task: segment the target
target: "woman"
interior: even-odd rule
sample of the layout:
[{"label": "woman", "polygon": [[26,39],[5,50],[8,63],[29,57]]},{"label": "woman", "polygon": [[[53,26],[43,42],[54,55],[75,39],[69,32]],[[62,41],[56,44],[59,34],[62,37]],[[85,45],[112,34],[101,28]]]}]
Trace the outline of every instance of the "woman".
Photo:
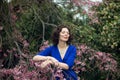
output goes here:
[{"label": "woman", "polygon": [[67,80],[77,80],[77,76],[75,72],[74,72],[72,68],[74,64],[74,61],[76,57],[76,47],[70,44],[72,39],[71,32],[70,34],[70,30],[67,26],[63,25],[59,25],[55,30],[53,33],[52,37],[53,45],[47,48],[43,51],[38,53],[37,55],[33,57],[34,62],[35,61],[46,60],[41,64],[41,68],[42,67],[44,68],[46,65],[51,64],[62,69],[63,71],[64,76],[66,79]]}]

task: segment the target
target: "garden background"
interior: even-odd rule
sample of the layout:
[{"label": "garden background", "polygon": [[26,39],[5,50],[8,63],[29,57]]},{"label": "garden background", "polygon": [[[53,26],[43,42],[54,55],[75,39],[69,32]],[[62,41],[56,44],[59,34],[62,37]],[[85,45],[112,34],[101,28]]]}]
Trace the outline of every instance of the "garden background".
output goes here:
[{"label": "garden background", "polygon": [[54,80],[54,76],[59,76],[62,80],[62,76],[59,71],[56,73],[52,73],[55,68],[48,66],[45,70],[45,71],[38,68],[39,63],[32,61],[32,57],[39,51],[42,50],[48,46],[51,45],[51,41],[50,36],[52,31],[58,24],[62,24],[69,25],[70,28],[73,33],[74,37],[74,39],[73,44],[76,45],[77,49],[77,57],[76,59],[74,68],[73,68],[76,72],[80,80],[120,80],[120,1],[118,0],[102,0],[101,2],[97,1],[94,2],[90,0],[55,0],[57,1],[51,0],[12,0],[8,2],[7,0],[1,0],[0,3],[0,80],[50,80],[48,79]]}]

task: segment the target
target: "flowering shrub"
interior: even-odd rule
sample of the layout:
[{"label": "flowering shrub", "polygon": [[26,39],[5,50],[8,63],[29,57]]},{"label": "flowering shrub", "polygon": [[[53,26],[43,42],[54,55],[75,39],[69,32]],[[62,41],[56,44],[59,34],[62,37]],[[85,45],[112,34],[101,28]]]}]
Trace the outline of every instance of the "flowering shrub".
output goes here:
[{"label": "flowering shrub", "polygon": [[32,60],[30,60],[28,64],[26,63],[21,63],[21,64],[16,66],[15,68],[11,69],[1,69],[0,72],[2,75],[0,76],[2,80],[3,79],[4,80],[4,77],[7,77],[7,80],[11,80],[11,76],[10,78],[11,75],[14,79],[15,80],[49,80],[50,79],[55,80],[56,75],[57,76],[61,77],[63,75],[59,75],[61,71],[60,70],[55,72],[53,71],[57,70],[49,65],[44,68],[45,69],[41,68],[40,67],[41,62],[35,62]]},{"label": "flowering shrub", "polygon": [[[92,49],[91,49],[87,46],[83,44],[79,44],[81,45],[77,45],[77,56],[75,62],[75,66],[73,68],[76,72],[81,80],[115,80],[115,74],[117,71],[117,63],[111,54],[102,52],[98,52]],[[40,65],[42,61],[37,62],[33,61],[29,55],[26,56],[29,56],[25,58],[29,59],[27,61],[23,58],[21,56],[21,58],[18,65],[16,65],[16,67],[12,69],[0,69],[0,78],[4,80],[5,80],[5,77],[7,77],[7,80],[11,80],[12,77],[15,80],[47,80],[52,79],[50,80],[55,80],[55,77],[59,77],[61,80],[65,80],[63,78],[62,70],[55,67],[51,65],[46,66],[46,68],[40,68]],[[49,46],[48,43],[49,42],[44,42],[42,46],[41,45],[40,50],[44,50],[45,48]]]},{"label": "flowering shrub", "polygon": [[80,78],[84,80],[110,80],[108,79],[112,80],[115,80],[115,75],[117,72],[117,63],[113,56],[109,53],[107,53],[96,51],[92,49],[91,49],[87,46],[83,44],[79,45],[77,47],[77,57],[75,61],[75,65],[74,68]]},{"label": "flowering shrub", "polygon": [[[63,78],[62,70],[59,68],[54,67],[53,65],[49,65],[44,68],[44,69],[40,67],[40,66],[43,61],[34,61],[31,59],[32,57],[31,55],[25,54],[23,53],[20,57],[20,59],[19,64],[15,66],[16,67],[10,69],[6,69],[4,68],[0,69],[0,75],[1,73],[0,78],[2,80],[7,80],[5,79],[9,80],[13,79],[11,80],[47,80],[52,79],[50,80],[55,80],[55,77],[59,77],[61,80],[65,80]],[[48,47],[49,46],[47,41],[43,43],[43,46],[42,44],[39,50],[41,51]]]}]

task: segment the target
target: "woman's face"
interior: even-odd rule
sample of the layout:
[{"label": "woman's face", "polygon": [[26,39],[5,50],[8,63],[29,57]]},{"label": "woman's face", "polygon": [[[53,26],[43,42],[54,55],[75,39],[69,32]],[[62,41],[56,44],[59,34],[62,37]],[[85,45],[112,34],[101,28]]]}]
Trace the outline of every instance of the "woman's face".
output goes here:
[{"label": "woman's face", "polygon": [[62,29],[59,35],[59,39],[60,41],[64,41],[64,42],[68,41],[70,34],[69,35],[69,30],[66,28],[62,28]]}]

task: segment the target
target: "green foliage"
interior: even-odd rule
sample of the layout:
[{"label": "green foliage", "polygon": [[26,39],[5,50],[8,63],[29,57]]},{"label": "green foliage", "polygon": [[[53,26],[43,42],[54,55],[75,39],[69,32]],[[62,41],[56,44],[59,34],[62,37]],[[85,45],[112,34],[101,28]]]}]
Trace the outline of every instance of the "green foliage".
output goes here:
[{"label": "green foliage", "polygon": [[0,56],[2,60],[3,64],[2,66],[5,67],[9,67],[10,68],[14,67],[17,62],[18,59],[14,58],[14,56],[10,50],[16,47],[14,38],[12,33],[10,32],[13,32],[14,28],[14,22],[10,19],[12,19],[11,15],[10,11],[11,13],[11,5],[9,4],[4,0],[2,0],[0,3],[0,13],[1,11],[0,15],[1,13],[0,18],[0,29],[1,27],[0,32],[0,42],[1,40],[0,44],[0,48],[1,52],[0,50]]},{"label": "green foliage", "polygon": [[[5,65],[8,64],[10,64],[9,68],[14,66],[11,66],[15,63],[12,61],[16,61],[14,59],[14,54],[15,56],[13,49],[17,50],[16,53],[18,57],[18,55],[29,54],[29,50],[32,53],[36,53],[39,49],[40,44],[45,40],[49,40],[51,35],[51,33],[54,27],[56,27],[57,24],[65,22],[66,16],[64,10],[59,6],[52,2],[48,0],[38,1],[40,0],[35,0],[31,1],[27,0],[12,0],[12,2],[8,3],[5,1],[1,2],[0,9],[1,14],[0,17],[0,29],[1,27],[0,34],[0,41],[1,41],[0,45],[0,49],[2,53],[1,57],[2,56],[6,56],[8,57],[4,58],[5,60]],[[13,52],[14,53],[9,55],[10,52],[7,52],[8,50]],[[9,65],[5,66],[8,67],[8,66]]]},{"label": "green foliage", "polygon": [[119,47],[120,45],[120,37],[119,39],[120,34],[119,30],[120,26],[120,13],[119,15],[120,11],[120,3],[117,1],[112,0],[114,1],[106,1],[104,0],[103,4],[102,2],[101,5],[97,8],[95,8],[98,18],[100,23],[98,24],[97,24],[96,28],[98,32],[99,36],[99,42],[101,42],[101,45],[105,48],[101,48],[101,50],[106,51],[113,52],[117,53],[115,52],[120,51]]},{"label": "green foliage", "polygon": [[[30,2],[32,3],[30,5],[27,1],[25,5],[23,4],[19,4],[19,6],[25,6],[20,8],[22,8],[22,12],[21,12],[19,17],[20,17],[17,21],[16,25],[20,30],[25,39],[27,39],[30,44],[30,51],[37,51],[39,47],[40,44],[45,40],[49,40],[50,36],[51,36],[51,32],[54,27],[56,27],[56,24],[58,24],[62,22],[61,18],[65,16],[61,16],[64,14],[62,10],[55,4],[50,1],[45,0],[40,3],[39,1],[35,0]],[[14,5],[16,5],[15,3]]]}]

